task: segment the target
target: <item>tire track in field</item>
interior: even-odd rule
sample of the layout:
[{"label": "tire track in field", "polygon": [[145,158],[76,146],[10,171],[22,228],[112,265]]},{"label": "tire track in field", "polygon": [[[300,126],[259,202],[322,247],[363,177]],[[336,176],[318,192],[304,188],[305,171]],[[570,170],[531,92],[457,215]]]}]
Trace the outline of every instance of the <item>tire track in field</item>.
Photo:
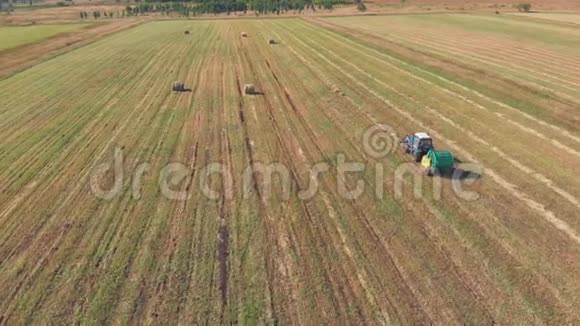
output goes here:
[{"label": "tire track in field", "polygon": [[[537,202],[528,195],[518,190],[516,186],[503,178],[490,168],[486,168],[486,172],[495,181],[507,190],[515,197],[523,202],[529,207],[545,218],[550,223],[569,237],[573,241],[580,245],[580,236],[577,235],[575,230],[562,220],[556,217],[554,213],[541,204]],[[381,100],[390,107],[409,120],[413,121],[423,129],[427,130],[436,137],[442,140],[471,161],[475,163],[480,164],[471,154],[457,145],[452,141],[426,125],[407,112],[401,109],[375,91],[369,88],[349,73],[307,45],[297,38],[292,37],[304,46],[309,48],[325,61],[340,71],[350,79],[362,87],[367,88],[368,92]],[[369,78],[375,78],[371,76]]]},{"label": "tire track in field", "polygon": [[[573,134],[569,131],[540,119],[509,105],[494,99],[483,94],[476,90],[472,89],[439,75],[419,67],[414,66],[402,60],[385,54],[371,47],[369,47],[363,44],[359,44],[334,32],[330,32],[334,37],[339,37],[345,41],[351,43],[361,46],[370,51],[378,54],[412,69],[417,70],[441,81],[459,88],[482,99],[497,105],[509,111],[520,115],[523,117],[544,127],[550,128],[560,134],[561,136],[580,143],[580,137]],[[338,25],[326,22],[320,23],[323,25],[328,24],[342,31],[342,27]],[[321,32],[328,33],[323,28]],[[315,20],[318,22],[321,20]]]},{"label": "tire track in field", "polygon": [[[194,231],[187,255],[188,261],[184,270],[184,274],[188,274],[186,283],[181,300],[177,298],[179,314],[185,311],[185,315],[181,314],[176,318],[179,323],[192,324],[195,317],[209,324],[211,318],[217,317],[209,309],[215,305],[213,298],[216,257],[217,248],[206,249],[205,244],[215,243],[216,238],[206,229],[212,227],[206,223],[212,222],[208,219],[199,223],[194,223],[192,227]],[[213,72],[219,59],[216,53],[211,53],[211,61],[204,65],[209,68],[204,70],[204,77],[197,82],[208,89],[200,88],[199,96],[193,96],[200,101],[195,105],[198,110],[196,125],[199,127],[194,129],[199,138],[200,155],[204,158],[193,168],[198,171],[191,175],[191,181],[200,176],[199,171],[209,164],[211,159],[209,152],[212,142],[212,138],[217,136],[211,132],[215,129],[218,133],[220,129],[213,125],[214,121],[209,110],[215,107],[210,94],[216,86],[208,81],[215,76]],[[194,288],[199,285],[200,271],[196,266],[201,259],[207,259],[207,264],[211,264],[212,269],[207,290],[212,291],[205,302],[200,302],[196,296]],[[191,208],[195,210],[193,216],[197,218],[201,215],[206,215],[208,203],[214,203],[195,191],[191,200]],[[213,253],[211,257],[200,258],[200,251],[207,251],[207,255]],[[219,207],[214,214],[219,217]],[[175,282],[179,283],[181,278],[176,277]],[[172,315],[173,311],[168,310],[166,314]],[[208,306],[203,307],[204,303]]]},{"label": "tire track in field", "polygon": [[[283,134],[283,129],[280,125],[274,113],[274,106],[268,94],[263,96],[270,122],[272,123],[273,130],[276,137],[276,142],[282,153],[286,167],[290,167],[290,176],[293,184],[299,187],[303,187],[299,177],[298,169],[289,155],[289,146],[285,140],[289,138]],[[300,207],[304,215],[312,226],[316,215],[316,210],[312,203],[304,201],[299,201]],[[291,258],[288,254],[288,243],[291,239],[286,239],[288,235],[280,237],[282,243],[282,247],[286,254],[285,261],[287,265]],[[263,84],[258,76],[264,76],[258,72],[251,60],[247,59],[251,70],[257,81],[258,88]],[[296,292],[296,286],[292,286],[292,298],[295,311],[299,311],[296,307],[296,302],[298,302],[298,295]],[[285,89],[280,86],[280,93],[285,94],[287,100],[291,107],[296,110],[293,100],[290,98]],[[322,247],[327,247],[324,236],[319,231],[319,236],[310,237],[316,239],[323,242]],[[332,279],[325,269],[323,272],[327,280]],[[286,274],[295,275],[295,267],[292,267],[292,270]],[[279,225],[277,227],[277,233],[282,235]],[[274,79],[277,83],[277,78],[270,69]],[[338,307],[334,306],[335,310],[339,311]],[[321,308],[323,303],[319,301]],[[295,316],[300,316],[298,312]],[[315,227],[310,230],[316,230]],[[265,64],[270,68],[268,63]],[[302,319],[298,318],[299,322]],[[335,305],[337,303],[331,302]]]},{"label": "tire track in field", "polygon": [[[139,271],[135,271],[134,263],[143,257],[142,248],[161,240],[157,238],[162,226],[154,223],[154,217],[148,216],[149,218],[141,225],[135,225],[135,220],[130,219],[126,219],[115,228],[115,234],[112,236],[107,244],[107,250],[111,250],[114,254],[118,248],[123,248],[123,238],[131,236],[129,229],[135,229],[139,230],[134,236],[137,243],[128,253],[126,257],[127,263],[116,263],[126,266],[124,272],[118,276],[129,280],[132,272],[138,275]],[[148,133],[141,143],[151,145],[149,146],[143,145],[142,154],[152,158],[157,157],[166,158],[159,154],[164,146],[168,141],[168,135],[175,120],[176,114],[176,107],[169,109],[167,99],[171,96],[170,93],[162,92],[166,94],[161,102],[163,104],[153,117],[158,115],[162,116],[166,112],[170,112],[169,117],[164,119],[159,118],[159,133]],[[89,304],[88,310],[85,310],[84,317],[91,316],[88,318],[99,318],[106,322],[110,322],[112,315],[103,316],[98,314],[96,317],[90,315],[98,313],[99,307],[96,305]],[[125,288],[124,284],[118,284],[112,290],[114,293],[109,294],[113,301],[110,305],[116,307]],[[156,193],[157,195],[144,204],[139,203],[134,209],[135,211],[146,210],[144,207],[156,200],[158,204],[156,206],[158,212],[164,207],[160,200],[160,195]],[[99,302],[98,298],[107,295],[97,290],[93,295],[91,302]],[[158,165],[153,165],[151,170],[156,171],[161,167],[162,163],[168,163],[168,161],[163,161],[158,159]],[[116,264],[114,255],[103,254],[104,257],[109,258],[111,265]],[[98,265],[102,266],[101,272],[106,271],[107,266],[106,262]],[[155,289],[159,291],[159,286]],[[159,87],[161,90],[165,87]],[[142,247],[141,244],[147,244]],[[149,142],[156,141],[152,144]],[[127,197],[131,197],[130,193]]]},{"label": "tire track in field", "polygon": [[[219,56],[218,47],[213,47],[211,53],[204,56],[209,58],[207,63],[201,64],[206,67],[203,72],[204,78],[198,80],[197,84],[202,86],[192,99],[200,98],[199,109],[196,114],[197,120],[192,128],[196,137],[195,155],[197,158],[198,144],[201,152],[196,162],[192,162],[188,171],[193,171],[188,178],[188,182],[182,190],[189,194],[194,185],[194,180],[201,178],[200,171],[206,166],[211,163],[214,145],[212,139],[220,136],[221,122],[220,118],[212,119],[211,114],[211,109],[216,109],[221,107],[219,102],[213,102],[215,98],[221,99],[221,87],[224,76],[224,67],[218,64]],[[217,309],[217,315],[221,318],[225,307],[223,293],[220,281],[222,276],[222,262],[219,255],[222,244],[219,237],[222,223],[222,211],[217,201],[218,208],[214,211],[213,205],[215,201],[194,193],[194,198],[189,198],[180,205],[183,209],[182,219],[186,218],[185,210],[188,205],[213,218],[215,216],[218,227],[217,234],[213,235],[213,230],[205,230],[204,226],[200,225],[200,234],[205,233],[208,237],[203,243],[207,244],[217,242],[216,248],[206,249],[207,255],[204,259],[204,263],[210,264],[212,270],[208,270],[209,283],[206,288],[207,292],[205,300],[206,306],[195,306],[200,311],[204,309],[204,320],[207,324],[215,317],[214,313]],[[168,267],[167,272],[162,269],[159,273],[160,282],[156,296],[160,298],[152,303],[148,314],[156,317],[150,321],[155,322],[166,319],[166,321],[179,320],[182,316],[172,316],[176,312],[170,309],[170,300],[178,302],[177,312],[184,311],[187,299],[167,298],[171,289],[179,286],[180,278]],[[217,290],[221,292],[220,307],[210,308],[214,306],[215,274],[216,265],[217,267]],[[172,265],[173,255],[179,238],[175,238],[170,252],[172,257],[166,265]],[[196,276],[191,275],[187,279],[186,294],[190,291],[193,280]],[[173,223],[176,235],[178,234],[181,223]],[[200,203],[205,200],[212,205],[206,209]],[[193,255],[195,242],[191,242],[189,255]],[[221,152],[221,146],[218,139],[218,148]],[[187,272],[194,274],[190,267]],[[202,236],[198,240],[202,242]],[[188,263],[188,267],[194,265]],[[170,273],[168,277],[163,275]],[[206,101],[202,105],[201,101]]]},{"label": "tire track in field", "polygon": [[[302,126],[309,136],[310,141],[318,150],[321,155],[325,155],[313,131],[306,122],[304,117],[298,108],[289,91],[282,83],[272,68],[267,58],[265,61],[269,71],[272,75],[281,93],[283,93],[292,110]],[[313,201],[299,199],[303,211],[306,215],[311,226],[310,230],[316,233],[314,237],[323,241],[323,245],[317,247],[330,247],[327,240],[322,239],[333,239],[327,230],[316,227],[314,222],[321,214],[315,206]],[[299,189],[307,189],[307,186],[300,180],[299,176],[298,167],[294,164],[294,160],[290,158],[288,153],[291,153],[290,147],[297,147],[302,154],[303,152],[299,145],[288,144],[283,140],[289,137],[284,137],[277,131],[277,135],[280,145],[283,149],[286,164],[290,167],[294,182],[298,185]],[[276,118],[273,114],[273,110],[270,108],[271,120],[275,126],[276,130],[281,130],[276,122]],[[350,282],[346,281],[346,290],[351,293],[355,293]],[[347,297],[343,289],[339,288],[340,293],[343,298]],[[330,280],[334,278],[329,275],[326,276]],[[327,266],[326,270],[330,269],[327,262]],[[270,102],[269,107],[272,108],[273,106]]]},{"label": "tire track in field", "polygon": [[[186,208],[192,199],[178,200],[158,197],[159,203],[167,202],[167,225],[154,232],[150,232],[142,242],[147,243],[158,241],[162,249],[149,254],[149,256],[161,256],[155,271],[157,278],[151,279],[146,276],[146,272],[137,269],[133,272],[140,281],[135,281],[132,290],[136,292],[136,288],[145,293],[134,297],[134,309],[131,313],[131,320],[146,320],[153,323],[165,317],[167,301],[172,300],[171,292],[179,281],[176,278],[174,268],[176,251],[184,236],[181,232],[182,223],[186,218]],[[186,85],[193,85],[193,89],[187,93],[172,94],[178,98],[172,111],[172,120],[178,110],[185,111],[183,121],[179,128],[180,135],[173,145],[171,157],[162,157],[168,161],[159,162],[161,169],[166,163],[175,162],[182,162],[180,155],[184,155],[188,166],[189,175],[185,177],[180,190],[190,195],[193,182],[202,163],[199,152],[203,151],[202,144],[208,143],[207,132],[196,132],[206,125],[200,121],[206,117],[205,110],[196,111],[197,107],[193,107],[194,99],[203,98],[204,87],[211,87],[206,84],[205,76],[210,74],[205,66],[212,66],[215,53],[209,52],[207,44],[215,40],[215,37],[205,41],[201,48],[196,49],[197,53],[188,61],[191,46],[186,47],[184,54],[179,56],[184,58],[183,63],[175,68],[186,72],[185,81]],[[149,258],[145,253],[139,253],[138,261]],[[139,305],[139,298],[143,295],[150,300],[144,299],[145,303]],[[188,277],[186,288],[190,287],[191,277]],[[189,139],[190,127],[195,131]],[[182,300],[176,309],[181,312]],[[185,148],[181,154],[180,148],[181,144]],[[167,230],[168,235],[163,239],[163,234]],[[186,122],[190,117],[194,117],[190,122]],[[160,156],[153,153],[149,157]],[[166,127],[171,127],[171,120]],[[166,129],[165,135],[171,129]],[[200,40],[198,36],[194,41]],[[189,65],[184,64],[189,61]]]},{"label": "tire track in field", "polygon": [[[160,314],[157,320],[163,320],[168,314],[168,321],[188,324],[194,322],[190,320],[182,321],[190,316],[182,314],[190,310],[198,313],[198,322],[202,319],[203,302],[191,302],[192,288],[194,290],[200,274],[199,267],[203,259],[208,259],[203,263],[212,265],[210,283],[206,285],[208,292],[214,293],[214,276],[215,272],[213,268],[216,264],[217,248],[204,248],[217,240],[213,235],[213,226],[211,226],[212,232],[209,230],[211,219],[192,224],[192,239],[188,246],[186,257],[187,261],[186,266],[183,270],[183,274],[187,281],[182,291],[175,290],[176,295],[182,298],[172,298],[177,306],[176,310],[165,309],[164,314]],[[194,99],[201,98],[196,106],[199,110],[196,116],[197,121],[192,128],[198,139],[195,143],[199,144],[199,158],[197,164],[190,166],[190,170],[194,169],[190,176],[192,190],[194,186],[193,181],[201,177],[200,170],[212,162],[209,153],[214,135],[213,130],[219,130],[219,126],[213,126],[210,111],[214,103],[209,104],[210,94],[215,85],[207,79],[217,75],[213,72],[217,61],[211,60],[204,66],[211,67],[204,72],[205,76],[197,82],[201,85],[198,96],[194,96]],[[207,213],[211,208],[213,216],[213,207],[209,208],[213,201],[194,191],[193,198],[188,198],[187,203],[194,219],[211,214]],[[172,279],[173,286],[177,288],[182,278],[177,274]],[[204,312],[207,324],[213,310],[208,306]],[[204,250],[212,257],[200,258],[198,253]],[[212,295],[208,295],[205,304],[213,306]],[[219,224],[219,208],[216,216]],[[167,299],[163,299],[165,306]],[[220,315],[219,308],[215,307]],[[186,213],[183,218],[188,218]],[[184,210],[187,205],[184,203]]]},{"label": "tire track in field", "polygon": [[[258,271],[263,271],[264,264],[260,264],[263,260],[258,257],[263,254],[261,247],[257,242],[256,235],[264,231],[264,227],[259,225],[260,220],[250,212],[255,212],[256,203],[254,196],[244,196],[244,192],[240,191],[248,182],[239,174],[246,166],[246,156],[244,152],[245,145],[242,127],[240,123],[238,106],[241,99],[240,86],[237,82],[236,70],[239,66],[237,60],[239,60],[236,45],[232,38],[238,38],[240,34],[235,30],[235,26],[228,24],[222,35],[230,45],[226,47],[224,55],[227,68],[223,86],[224,88],[223,109],[220,113],[222,120],[222,152],[220,160],[223,164],[222,175],[223,192],[222,197],[231,218],[228,222],[229,245],[228,268],[228,305],[221,323],[235,323],[249,317],[245,312],[240,313],[240,308],[252,300],[256,300],[260,295],[257,290],[264,292],[264,287],[257,286],[248,292],[247,277],[257,275]],[[256,108],[251,108],[253,112]]]},{"label": "tire track in field", "polygon": [[220,204],[221,218],[218,237],[218,255],[220,266],[220,283],[222,308],[220,319],[223,324],[225,311],[228,304],[228,293],[229,271],[230,234],[229,225],[233,212],[231,187],[233,187],[233,179],[230,141],[225,131],[221,131],[221,136],[222,148],[225,167],[225,174],[223,178],[223,190],[221,193]]},{"label": "tire track in field", "polygon": [[[211,282],[213,289],[214,278],[217,277],[218,302],[215,303],[217,312],[216,318],[219,318],[219,324],[225,324],[228,316],[229,298],[230,264],[230,222],[235,210],[232,200],[233,196],[229,197],[233,189],[229,186],[229,182],[233,182],[232,164],[230,156],[231,152],[229,139],[223,125],[226,119],[225,117],[228,110],[226,95],[226,77],[229,73],[231,78],[233,78],[233,72],[229,64],[223,63],[220,61],[227,57],[222,51],[228,51],[222,48],[215,53],[216,61],[208,66],[214,69],[219,69],[211,76],[216,76],[219,78],[212,87],[212,98],[217,98],[218,100],[214,107],[218,112],[215,119],[207,118],[215,124],[215,134],[205,133],[203,142],[207,144],[211,144],[213,139],[217,139],[217,155],[220,166],[221,182],[216,182],[219,186],[219,198],[215,198],[217,205],[216,219],[217,227],[215,238],[210,238],[212,242],[216,241],[214,264],[217,268],[217,272],[213,272],[214,277]],[[225,36],[221,33],[217,40]],[[209,318],[204,321],[209,323]],[[206,165],[211,163],[209,160]]]},{"label": "tire track in field", "polygon": [[[220,125],[221,130],[220,135],[220,159],[224,165],[224,173],[222,179],[222,188],[220,202],[220,209],[222,218],[219,231],[218,240],[219,238],[218,256],[220,260],[220,285],[222,293],[222,310],[220,316],[220,322],[224,323],[226,310],[228,303],[228,288],[230,277],[231,263],[230,258],[230,233],[232,217],[236,216],[236,209],[234,201],[234,193],[235,185],[231,143],[226,128]],[[228,123],[227,114],[229,109],[227,99],[228,89],[225,76],[222,80],[223,104],[221,118],[223,123]],[[234,69],[227,69],[230,73],[229,78],[234,78],[232,73]]]},{"label": "tire track in field", "polygon": [[[160,251],[160,262],[161,270],[156,272],[157,278],[149,282],[156,284],[148,289],[155,288],[148,295],[151,299],[137,307],[131,312],[130,321],[134,321],[143,319],[154,322],[157,318],[151,320],[150,317],[160,315],[163,311],[164,304],[168,301],[173,286],[181,281],[177,279],[176,273],[173,269],[177,248],[184,236],[181,232],[182,223],[186,218],[186,210],[192,198],[185,200],[177,200],[169,211],[168,216],[168,234],[163,242],[163,247]],[[184,116],[188,119],[191,115],[196,118],[191,120],[191,126],[185,121],[181,127],[180,137],[185,145],[184,155],[187,165],[187,171],[191,171],[181,186],[180,191],[190,195],[192,187],[201,163],[198,154],[200,145],[207,142],[207,134],[192,133],[192,137],[188,138],[190,130],[201,130],[200,112],[194,113],[189,112]],[[173,111],[180,107],[187,111],[191,111],[194,99],[202,96],[201,81],[204,74],[203,67],[212,63],[206,63],[205,59],[210,54],[206,54],[201,60],[194,55],[189,68],[185,69],[188,73],[184,81],[186,85],[192,85],[193,89],[189,93],[173,94],[179,97]],[[148,279],[143,272],[136,271],[139,280],[129,291],[141,287],[141,293],[147,291],[143,286]],[[175,147],[171,162],[182,162]],[[135,297],[133,302],[139,302],[139,297],[145,294],[139,294]],[[182,306],[178,304],[176,315],[182,310]],[[197,50],[205,54],[206,47]],[[118,312],[122,315],[129,312]],[[149,156],[154,157],[154,153]]]},{"label": "tire track in field", "polygon": [[232,189],[230,185],[233,180],[230,143],[227,135],[222,125],[225,119],[226,105],[226,72],[224,65],[220,65],[221,70],[218,88],[218,95],[222,101],[219,107],[222,111],[217,120],[217,124],[219,155],[219,160],[224,166],[222,173],[222,181],[220,195],[218,202],[218,220],[217,249],[219,288],[221,297],[220,318],[220,324],[223,324],[228,303],[229,262],[230,248],[230,234],[229,225],[232,214]]},{"label": "tire track in field", "polygon": [[[254,153],[243,107],[244,107],[244,103],[241,85],[238,70],[235,73],[239,99],[238,106],[238,111],[239,121],[243,131],[247,162],[249,168],[255,165]],[[276,258],[273,254],[270,246],[267,245],[263,247],[264,251],[266,272],[268,280],[267,289],[268,290],[266,300],[269,301],[268,314],[270,319],[275,319],[276,315],[276,309],[274,301],[275,297],[274,285],[275,279],[273,262],[270,260],[276,260]],[[259,187],[258,186],[259,183],[254,172],[252,173],[251,184],[252,190],[256,193],[258,200],[258,208],[261,216],[265,218],[264,220],[268,236],[273,243],[276,244],[277,249],[280,245],[273,235],[273,220],[267,208],[266,204]],[[243,58],[239,57],[238,60],[241,62]]]},{"label": "tire track in field", "polygon": [[[232,215],[235,209],[231,206],[225,207],[219,205],[226,204],[230,205],[234,203],[223,203],[223,197],[217,200],[217,211],[216,215],[218,225],[216,238],[210,238],[206,241],[217,241],[215,258],[217,258],[218,271],[217,275],[220,294],[220,306],[217,310],[221,325],[225,323],[226,313],[229,298],[228,294],[229,268],[229,240],[230,238],[229,229],[226,229],[228,234],[223,234],[224,228],[224,218],[225,210],[231,208],[227,213]],[[217,67],[223,70],[220,74],[212,74],[211,76],[220,75],[220,81],[218,86],[223,88],[218,90],[222,103],[219,107],[222,111],[218,117],[216,124],[216,135],[211,135],[207,132],[201,132],[201,144],[212,144],[212,138],[217,136],[218,140],[219,159],[222,164],[224,159],[223,147],[226,146],[222,137],[227,137],[222,126],[226,111],[225,90],[224,86],[225,80],[225,75],[228,70],[233,74],[231,70],[219,66],[222,53],[218,52],[220,54],[214,54],[216,60],[207,65],[213,69]],[[180,301],[179,306],[179,311],[186,310],[185,305],[186,301]],[[221,195],[230,190],[222,184]],[[191,286],[191,277],[184,292],[187,293]],[[206,201],[208,199],[200,195],[199,202]],[[207,92],[202,92],[201,97],[208,97]],[[228,256],[220,256],[221,253],[227,253]],[[210,122],[212,119],[210,115],[207,118]],[[223,279],[227,282],[225,284],[221,283]],[[199,232],[205,232],[202,227]],[[227,139],[227,146],[229,146],[229,139]],[[231,215],[227,215],[228,222]],[[209,85],[209,87],[215,87],[216,85]],[[226,257],[225,261],[220,259]],[[211,164],[209,160],[206,164]],[[214,281],[212,277],[212,287]],[[178,320],[182,320],[181,315]],[[191,252],[194,251],[192,246]],[[209,319],[209,311],[207,317]],[[207,318],[205,322],[209,322]],[[218,40],[222,37],[221,35]]]},{"label": "tire track in field", "polygon": [[[274,105],[271,101],[270,97],[266,95],[264,99],[268,112],[276,137],[278,145],[282,150],[283,156],[287,167],[290,167],[291,176],[294,184],[300,187],[304,187],[299,180],[298,169],[291,158],[289,156],[289,146],[285,140],[290,138],[284,135],[282,129],[274,112]],[[305,201],[301,201],[299,202],[301,209],[309,224],[313,225],[317,215],[317,211],[312,202]],[[319,241],[323,241],[323,245],[318,244],[315,246],[324,248],[329,247],[325,240],[329,237],[328,233],[321,233],[322,231],[317,227],[313,227],[307,230],[314,232],[318,230],[318,235],[311,235],[310,239],[319,239]],[[297,110],[293,100],[284,87],[279,85],[280,93],[285,94],[287,101],[294,112]],[[326,279],[329,280],[333,279],[327,272],[328,269],[322,269],[321,272],[324,273]],[[331,303],[336,311],[341,311],[336,305],[337,303],[333,301]],[[255,76],[258,76],[256,68],[250,63]],[[342,292],[342,297],[346,297],[342,289],[338,288],[336,291]],[[322,312],[324,317],[329,318],[324,309]],[[318,298],[318,304],[322,306],[324,302],[320,302]],[[276,82],[277,77],[274,73],[273,77]],[[314,142],[315,145],[318,146],[318,142]],[[298,295],[294,295],[295,299]]]}]

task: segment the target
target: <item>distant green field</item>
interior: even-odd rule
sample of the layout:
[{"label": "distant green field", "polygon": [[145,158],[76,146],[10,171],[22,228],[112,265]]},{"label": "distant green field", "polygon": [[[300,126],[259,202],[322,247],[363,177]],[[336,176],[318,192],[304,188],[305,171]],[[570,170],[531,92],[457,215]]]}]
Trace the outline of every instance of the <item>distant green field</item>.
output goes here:
[{"label": "distant green field", "polygon": [[64,24],[62,25],[44,25],[16,27],[0,27],[0,50],[10,49],[22,45],[32,43],[42,40],[61,33],[77,30],[88,25],[89,24]]},{"label": "distant green field", "polygon": [[572,23],[580,24],[580,14],[574,14],[552,13],[511,13],[509,14],[518,17],[533,18],[538,19],[555,21],[559,22]]}]

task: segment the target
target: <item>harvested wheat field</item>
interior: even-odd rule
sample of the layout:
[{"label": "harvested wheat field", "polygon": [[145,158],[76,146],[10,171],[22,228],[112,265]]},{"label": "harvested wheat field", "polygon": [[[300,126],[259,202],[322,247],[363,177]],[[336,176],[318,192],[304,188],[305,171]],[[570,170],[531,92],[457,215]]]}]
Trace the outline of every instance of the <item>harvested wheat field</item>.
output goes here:
[{"label": "harvested wheat field", "polygon": [[[580,132],[580,29],[574,26],[512,17],[431,15],[427,16],[257,20],[162,21],[143,24],[45,61],[0,81],[0,324],[36,323],[273,324],[580,324]],[[437,148],[453,151],[461,175],[426,177],[421,166],[399,148],[398,138],[417,131],[429,132]],[[174,82],[184,83],[185,92],[171,92]],[[244,94],[245,84],[253,84],[255,92]]]}]

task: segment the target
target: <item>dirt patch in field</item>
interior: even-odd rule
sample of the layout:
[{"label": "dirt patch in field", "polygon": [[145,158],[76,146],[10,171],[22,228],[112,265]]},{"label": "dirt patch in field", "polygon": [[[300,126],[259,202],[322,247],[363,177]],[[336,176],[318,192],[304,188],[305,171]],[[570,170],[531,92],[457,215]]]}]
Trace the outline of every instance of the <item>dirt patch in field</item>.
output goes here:
[{"label": "dirt patch in field", "polygon": [[3,78],[13,73],[26,69],[39,62],[53,56],[90,43],[113,33],[128,29],[142,22],[141,20],[124,20],[105,24],[98,24],[82,30],[58,35],[40,42],[26,45],[4,51],[0,51],[0,78]]}]

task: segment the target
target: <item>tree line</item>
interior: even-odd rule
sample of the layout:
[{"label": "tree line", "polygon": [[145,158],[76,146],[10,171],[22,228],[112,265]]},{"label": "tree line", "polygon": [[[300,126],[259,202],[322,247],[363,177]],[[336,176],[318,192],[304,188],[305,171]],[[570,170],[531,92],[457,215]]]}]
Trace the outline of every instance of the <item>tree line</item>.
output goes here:
[{"label": "tree line", "polygon": [[[136,5],[128,5],[123,11],[115,13],[118,18],[143,15],[149,13],[160,13],[164,15],[177,15],[186,17],[195,16],[203,14],[215,14],[239,12],[247,13],[248,10],[253,11],[256,15],[265,14],[284,14],[290,11],[297,13],[301,13],[307,10],[330,10],[337,4],[352,4],[352,0],[194,0],[179,2],[160,0],[149,0],[142,2],[137,0]],[[91,16],[86,12],[80,12],[81,19],[86,19],[90,16],[95,19],[103,17],[113,18],[114,13],[98,12],[93,12]]]}]

